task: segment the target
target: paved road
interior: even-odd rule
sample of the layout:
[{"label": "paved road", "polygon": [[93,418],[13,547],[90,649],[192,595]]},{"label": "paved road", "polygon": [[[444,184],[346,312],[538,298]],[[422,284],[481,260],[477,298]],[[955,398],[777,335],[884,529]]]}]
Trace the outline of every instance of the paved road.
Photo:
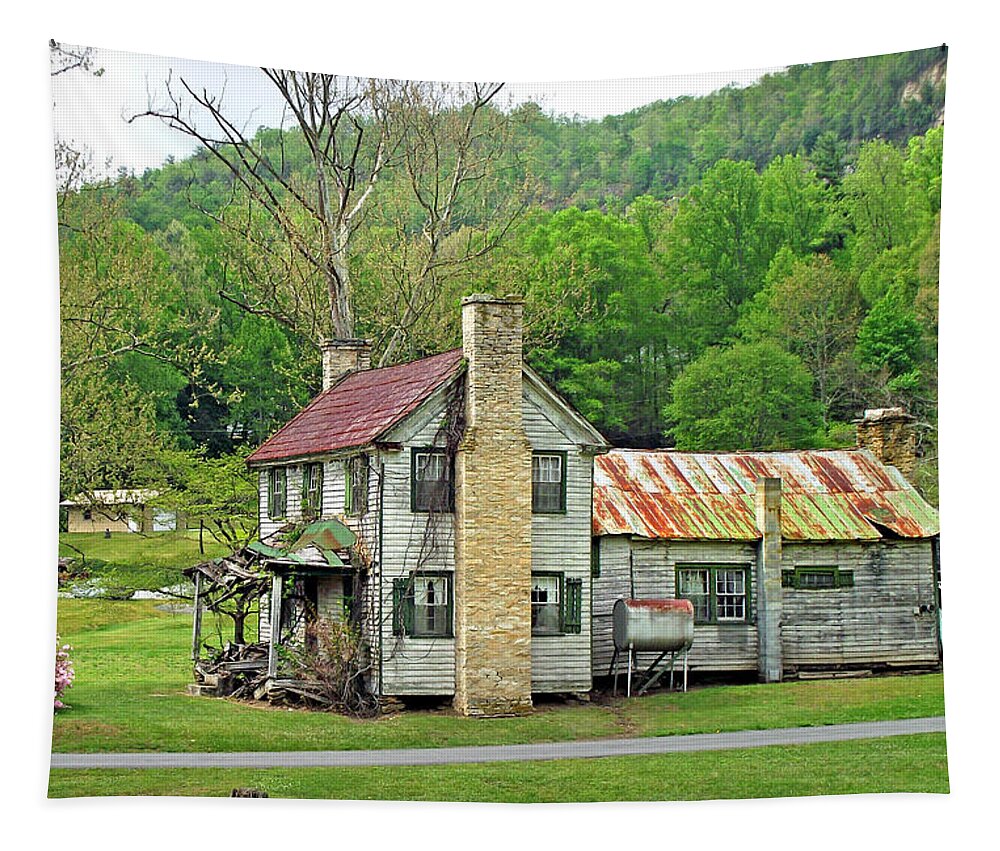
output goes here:
[{"label": "paved road", "polygon": [[425,765],[626,756],[760,747],[774,745],[797,745],[945,731],[944,716],[914,719],[823,726],[625,739],[608,739],[539,744],[355,751],[303,751],[224,753],[156,753],[52,754],[51,768],[62,769],[213,768],[284,768]]}]

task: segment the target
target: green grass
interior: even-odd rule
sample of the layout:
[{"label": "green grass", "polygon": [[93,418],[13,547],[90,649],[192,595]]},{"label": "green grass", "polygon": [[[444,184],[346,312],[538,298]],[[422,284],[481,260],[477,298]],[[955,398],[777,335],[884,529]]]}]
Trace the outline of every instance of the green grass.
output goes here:
[{"label": "green grass", "polygon": [[204,541],[204,555],[200,551],[197,530],[141,534],[117,532],[107,539],[103,533],[61,533],[59,537],[59,556],[75,558],[74,568],[86,567],[93,578],[108,588],[136,590],[154,590],[182,581],[181,570],[208,559],[226,554],[228,550],[206,533]]},{"label": "green grass", "polygon": [[[939,715],[944,713],[942,676],[930,675],[741,686],[723,686],[588,705],[543,704],[528,718],[472,719],[457,716],[449,710],[406,712],[363,722],[327,713],[285,710],[229,700],[190,697],[184,692],[190,680],[190,616],[165,613],[152,601],[59,600],[58,627],[63,640],[71,644],[78,679],[64,697],[70,708],[55,715],[53,749],[62,752],[312,750],[370,749],[523,743],[623,736],[645,736],[823,724]],[[205,620],[206,636],[214,630],[211,619]]]},{"label": "green grass", "polygon": [[681,800],[900,792],[949,792],[944,734],[922,734],[873,740],[652,756],[446,766],[244,770],[230,769],[55,770],[50,773],[49,797],[128,795],[226,796],[233,787],[251,787],[265,790],[271,797],[294,798],[529,802],[648,800]]}]

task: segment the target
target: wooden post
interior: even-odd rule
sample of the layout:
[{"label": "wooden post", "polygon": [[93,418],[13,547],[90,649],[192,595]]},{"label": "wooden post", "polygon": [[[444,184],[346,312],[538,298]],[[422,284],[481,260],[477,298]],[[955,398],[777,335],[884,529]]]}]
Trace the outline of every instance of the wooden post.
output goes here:
[{"label": "wooden post", "polygon": [[272,580],[270,607],[270,631],[268,661],[268,679],[274,678],[277,672],[277,646],[280,640],[281,622],[281,601],[283,581],[281,575],[275,574]]},{"label": "wooden post", "polygon": [[195,575],[194,607],[193,622],[192,645],[192,661],[197,662],[200,657],[200,643],[202,612],[201,594],[202,574],[198,571]]}]

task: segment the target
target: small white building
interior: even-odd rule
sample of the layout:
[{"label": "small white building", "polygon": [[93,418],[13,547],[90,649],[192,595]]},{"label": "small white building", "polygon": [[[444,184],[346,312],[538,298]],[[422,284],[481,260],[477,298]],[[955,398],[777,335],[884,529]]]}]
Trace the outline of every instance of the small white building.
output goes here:
[{"label": "small white building", "polygon": [[138,532],[175,530],[177,522],[176,513],[154,508],[150,505],[159,495],[159,491],[147,489],[106,489],[94,491],[90,494],[81,494],[58,503],[65,512],[65,532]]}]

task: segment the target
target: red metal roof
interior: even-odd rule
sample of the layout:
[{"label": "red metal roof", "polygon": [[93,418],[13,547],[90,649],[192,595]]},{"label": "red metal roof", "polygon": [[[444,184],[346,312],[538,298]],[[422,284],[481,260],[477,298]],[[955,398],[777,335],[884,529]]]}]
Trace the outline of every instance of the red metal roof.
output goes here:
[{"label": "red metal roof", "polygon": [[775,477],[782,479],[781,526],[783,538],[790,541],[821,540],[873,540],[882,537],[882,528],[900,537],[923,538],[939,534],[939,516],[895,468],[881,464],[867,449],[776,452],[693,453],[617,449],[596,458],[594,477],[593,531],[595,535],[629,534],[649,538],[687,540],[755,540],[761,538],[755,522],[754,486],[758,478]]},{"label": "red metal roof", "polygon": [[461,348],[400,365],[352,373],[316,397],[297,415],[262,444],[247,460],[248,464],[285,460],[370,444],[414,410],[439,387],[458,372],[463,361]]}]

